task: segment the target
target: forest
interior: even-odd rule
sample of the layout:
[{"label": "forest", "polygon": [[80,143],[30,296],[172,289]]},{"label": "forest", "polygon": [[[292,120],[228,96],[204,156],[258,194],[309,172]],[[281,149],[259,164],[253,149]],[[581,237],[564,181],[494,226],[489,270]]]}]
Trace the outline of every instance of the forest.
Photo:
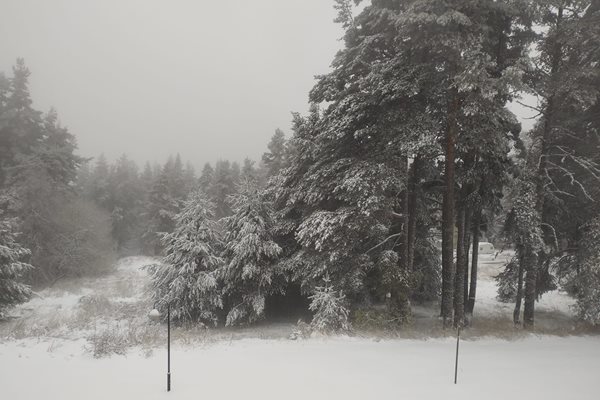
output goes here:
[{"label": "forest", "polygon": [[[175,153],[162,164],[149,162],[140,167],[126,155],[111,161],[99,153],[93,160],[78,155],[76,135],[62,126],[55,111],[36,111],[29,88],[30,72],[23,59],[18,59],[10,73],[0,75],[0,316],[38,291],[66,279],[107,274],[119,257],[144,254],[157,260],[147,266],[151,302],[180,326],[227,327],[253,324],[283,316],[305,319],[309,330],[332,333],[362,328],[401,329],[412,324],[414,306],[434,302],[439,311],[439,327],[446,329],[471,326],[477,322],[478,252],[481,242],[492,242],[497,249],[513,249],[514,255],[496,277],[499,299],[514,308],[513,322],[516,329],[535,330],[537,300],[556,288],[574,297],[577,319],[590,326],[600,325],[600,2],[596,0],[477,1],[403,0],[336,0],[337,20],[344,27],[343,48],[332,61],[330,73],[319,76],[309,95],[310,111],[292,114],[292,126],[276,129],[260,160],[221,160],[195,170],[204,160],[184,160]],[[533,129],[524,131],[510,104],[520,104],[536,114]]]}]

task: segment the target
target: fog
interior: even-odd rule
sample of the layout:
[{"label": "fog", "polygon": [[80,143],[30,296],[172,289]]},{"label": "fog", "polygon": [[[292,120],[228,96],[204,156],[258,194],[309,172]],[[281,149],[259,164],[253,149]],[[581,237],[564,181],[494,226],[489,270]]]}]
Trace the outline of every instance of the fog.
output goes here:
[{"label": "fog", "polygon": [[23,57],[31,71],[31,90],[36,108],[46,110],[55,106],[62,121],[77,137],[82,156],[94,156],[104,152],[110,160],[125,152],[136,161],[163,161],[170,154],[179,153],[197,166],[221,158],[235,160],[260,157],[276,127],[289,132],[292,111],[306,111],[307,94],[314,83],[314,75],[328,72],[330,62],[341,45],[342,28],[331,21],[336,17],[330,0],[189,1],[123,0],[90,1],[72,0],[2,0],[0,31],[0,70],[8,74],[17,57]]}]

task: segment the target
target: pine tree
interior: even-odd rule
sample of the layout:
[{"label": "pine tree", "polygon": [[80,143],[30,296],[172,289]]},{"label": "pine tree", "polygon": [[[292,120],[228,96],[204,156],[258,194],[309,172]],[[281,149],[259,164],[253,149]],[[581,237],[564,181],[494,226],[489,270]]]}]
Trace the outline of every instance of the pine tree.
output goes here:
[{"label": "pine tree", "polygon": [[219,160],[216,164],[212,178],[207,193],[216,206],[216,217],[219,219],[231,215],[231,208],[227,201],[228,197],[229,196],[235,193],[235,189],[240,175],[239,165],[237,171],[237,177],[235,170],[230,162],[226,160]]},{"label": "pine tree", "polygon": [[211,163],[206,163],[203,168],[201,175],[198,180],[198,184],[200,189],[204,190],[207,194],[214,176],[214,170],[210,164]]},{"label": "pine tree", "polygon": [[[416,236],[431,234],[417,229],[419,221],[431,221],[440,192],[445,193],[442,210],[443,254],[442,311],[445,327],[453,323],[455,286],[459,286],[456,324],[463,324],[465,279],[455,280],[453,259],[455,208],[456,169],[476,147],[486,145],[478,156],[484,175],[497,176],[507,165],[504,161],[510,149],[509,142],[514,135],[515,118],[504,106],[512,90],[522,84],[518,65],[526,52],[527,14],[520,20],[512,4],[485,1],[476,5],[468,1],[448,2],[408,1],[374,1],[354,18],[347,1],[338,2],[339,21],[346,26],[345,47],[334,59],[332,72],[321,77],[309,95],[312,102],[327,105],[323,112],[310,115],[310,123],[296,124],[291,142],[295,150],[289,166],[277,180],[276,204],[282,219],[282,240],[289,242],[293,236],[296,242],[287,261],[294,277],[310,287],[327,271],[335,285],[353,298],[378,300],[389,291],[403,309],[410,291],[404,277],[413,275],[417,255],[427,254],[427,243]],[[497,196],[497,188],[488,185],[483,199]],[[397,254],[397,263],[391,267],[386,256],[391,249]],[[465,179],[465,197],[478,189]],[[445,156],[444,165],[434,164],[441,149]],[[437,193],[432,196],[423,196],[424,189]],[[429,215],[422,211],[420,207],[429,207]],[[425,247],[416,250],[416,243]]]},{"label": "pine tree", "polygon": [[173,198],[169,190],[169,176],[166,164],[157,177],[150,192],[146,215],[146,221],[147,225],[143,235],[144,247],[149,250],[151,254],[156,255],[161,253],[162,249],[162,245],[160,240],[161,234],[172,232],[175,226],[175,219],[181,205],[177,200]]},{"label": "pine tree", "polygon": [[186,196],[194,190],[197,189],[198,184],[195,173],[195,170],[191,162],[187,161],[185,169],[183,174],[184,188],[184,192]]},{"label": "pine tree", "polygon": [[32,293],[30,287],[22,282],[27,273],[32,270],[32,266],[24,261],[32,253],[17,242],[17,235],[15,231],[17,225],[15,220],[6,218],[2,210],[0,210],[0,319],[4,314],[8,308],[22,302],[26,301],[30,298]]},{"label": "pine tree", "polygon": [[76,184],[77,172],[84,160],[76,154],[76,138],[65,128],[60,125],[55,111],[51,110],[45,115],[33,109],[28,86],[29,71],[21,60],[17,60],[7,93],[2,94],[3,100],[0,119],[5,156],[0,161],[0,167],[3,171],[0,184],[0,189],[9,191],[14,199],[8,210],[10,216],[17,216],[19,220],[20,241],[24,247],[31,249],[30,263],[36,267],[27,278],[34,284],[44,284],[53,282],[60,278],[100,272],[110,266],[112,249],[108,232],[104,230],[105,215],[84,200],[77,197]]},{"label": "pine tree", "polygon": [[[535,246],[525,241],[520,260],[520,270],[524,275],[524,327],[530,329],[534,327],[535,300],[543,293],[553,287],[553,281],[549,268],[557,259],[568,260],[575,257],[563,258],[563,249],[572,254],[572,249],[577,248],[577,236],[583,225],[595,217],[593,203],[600,200],[600,194],[596,189],[600,174],[600,164],[594,146],[598,144],[597,127],[588,113],[597,111],[600,72],[597,66],[600,59],[597,49],[600,42],[598,4],[593,1],[540,1],[536,9],[536,23],[543,27],[536,41],[536,51],[533,61],[535,68],[526,76],[530,89],[539,99],[539,106],[529,106],[538,112],[540,117],[531,134],[531,145],[526,150],[523,172],[535,186],[535,196],[527,199],[533,205],[531,223],[526,229],[530,236],[541,235],[542,245]],[[520,306],[521,298],[517,295],[516,314]],[[567,242],[567,248],[561,248],[560,242]],[[519,247],[519,236],[514,242]],[[529,190],[524,196],[530,196]]]},{"label": "pine tree", "polygon": [[137,165],[132,161],[128,159],[126,155],[122,155],[116,162],[111,171],[109,178],[109,185],[110,199],[109,210],[112,216],[113,236],[120,251],[125,252],[134,250],[139,247],[138,239],[141,234],[142,226],[141,218],[143,202],[143,188],[139,177]]},{"label": "pine tree", "polygon": [[165,316],[168,306],[173,319],[183,322],[200,322],[216,326],[218,319],[218,312],[223,306],[219,288],[217,274],[223,263],[219,256],[220,248],[219,230],[214,218],[214,206],[201,191],[195,191],[189,197],[180,213],[175,216],[176,227],[173,232],[162,234],[162,241],[166,254],[161,263],[150,267],[151,273],[152,299],[157,307]]},{"label": "pine tree", "polygon": [[233,214],[224,220],[225,233],[225,247],[224,254],[227,264],[221,273],[221,278],[224,283],[224,290],[226,306],[228,310],[226,325],[235,325],[248,322],[253,322],[263,317],[266,296],[277,290],[276,285],[277,272],[274,263],[281,252],[281,248],[273,241],[272,232],[273,221],[271,205],[261,195],[256,183],[251,180],[246,180],[241,183],[237,194],[230,196],[229,201],[233,210]]},{"label": "pine tree", "polygon": [[282,130],[276,129],[275,133],[272,137],[268,145],[269,152],[265,152],[262,157],[262,160],[267,170],[267,178],[275,175],[287,164],[287,152],[285,136]]},{"label": "pine tree", "polygon": [[101,154],[97,159],[90,178],[90,191],[88,195],[96,204],[108,211],[112,211],[112,206],[111,204],[112,200],[110,190],[110,167],[104,154]]}]

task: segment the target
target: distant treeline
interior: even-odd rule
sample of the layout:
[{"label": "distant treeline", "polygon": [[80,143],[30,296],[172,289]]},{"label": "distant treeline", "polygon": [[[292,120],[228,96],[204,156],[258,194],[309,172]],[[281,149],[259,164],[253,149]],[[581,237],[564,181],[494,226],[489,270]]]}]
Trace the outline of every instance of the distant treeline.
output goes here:
[{"label": "distant treeline", "polygon": [[183,163],[180,156],[170,157],[163,165],[146,163],[142,171],[125,154],[110,165],[102,154],[95,160],[83,163],[78,171],[76,183],[76,192],[109,214],[112,238],[120,255],[134,254],[157,255],[162,254],[162,246],[159,239],[161,234],[172,232],[175,227],[175,216],[182,208],[184,201],[193,189],[202,189],[216,206],[215,217],[220,218],[231,215],[231,209],[227,201],[228,196],[236,193],[238,186],[242,180],[252,178],[262,187],[266,184],[268,177],[279,170],[283,155],[284,135],[281,130],[277,130],[269,146],[269,150],[258,164],[250,159],[245,159],[242,164],[225,160],[219,160],[213,165],[206,163],[198,176],[190,162]]}]

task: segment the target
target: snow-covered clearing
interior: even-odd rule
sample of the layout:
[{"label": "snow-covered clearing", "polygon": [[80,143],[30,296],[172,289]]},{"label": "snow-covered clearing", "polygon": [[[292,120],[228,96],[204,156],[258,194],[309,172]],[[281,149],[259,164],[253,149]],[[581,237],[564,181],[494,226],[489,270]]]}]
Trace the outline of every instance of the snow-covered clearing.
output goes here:
[{"label": "snow-covered clearing", "polygon": [[139,351],[130,352],[127,357],[115,356],[98,360],[80,352],[81,343],[26,340],[0,346],[0,384],[6,399],[58,399],[62,400],[127,399],[293,399],[504,399],[511,398],[578,399],[598,399],[600,368],[600,337],[531,337],[522,340],[510,341],[486,339],[461,342],[459,385],[453,384],[455,342],[451,339],[415,340],[377,340],[348,338],[316,339],[301,341],[247,339],[197,347],[177,346],[172,353],[173,392],[165,393],[165,349],[156,349],[150,357]]},{"label": "snow-covered clearing", "polygon": [[494,277],[511,253],[481,255],[480,275],[473,327],[466,331],[461,345],[459,384],[453,385],[455,339],[439,329],[438,304],[415,306],[415,323],[394,335],[358,332],[355,337],[316,338],[293,341],[287,339],[293,324],[272,324],[243,329],[174,329],[172,358],[173,392],[165,393],[166,367],[166,326],[149,322],[147,314],[151,307],[143,290],[148,278],[141,266],[154,262],[150,258],[134,257],[121,260],[111,276],[60,282],[14,310],[12,319],[0,323],[0,384],[7,399],[156,399],[227,398],[288,399],[452,398],[469,399],[497,399],[531,397],[553,399],[595,399],[600,389],[600,336],[573,336],[580,331],[571,313],[572,299],[558,291],[545,295],[537,305],[536,324],[539,335],[525,334],[512,326],[512,305],[497,302]]}]

